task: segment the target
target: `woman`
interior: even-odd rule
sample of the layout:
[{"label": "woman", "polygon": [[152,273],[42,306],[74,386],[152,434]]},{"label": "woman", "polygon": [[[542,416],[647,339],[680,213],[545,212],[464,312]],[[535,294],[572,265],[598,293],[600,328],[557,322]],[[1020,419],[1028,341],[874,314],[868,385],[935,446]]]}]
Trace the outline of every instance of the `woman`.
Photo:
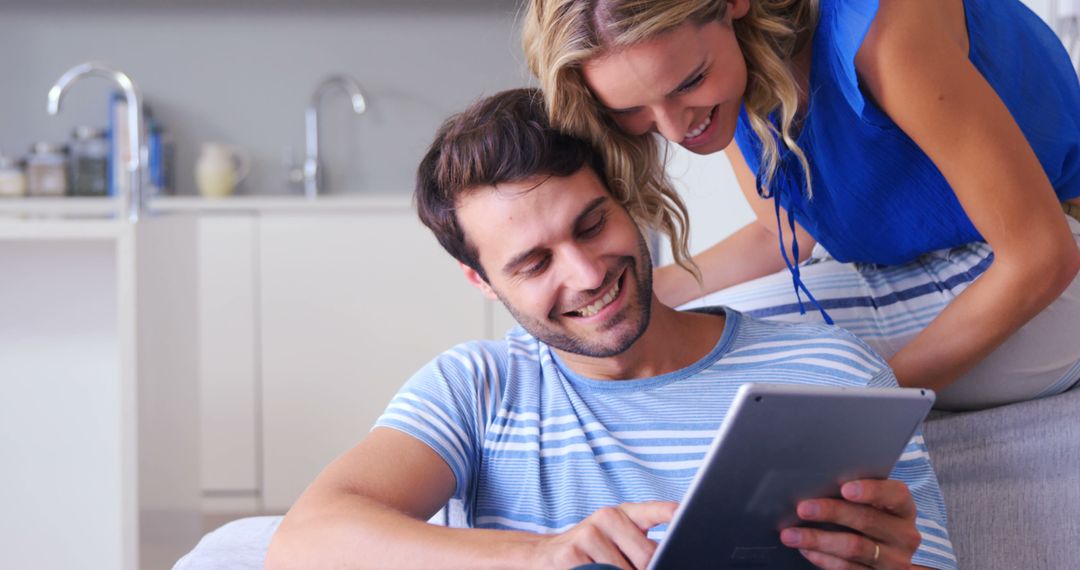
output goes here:
[{"label": "woman", "polygon": [[[659,297],[673,306],[721,289],[716,299],[753,315],[794,320],[823,319],[848,328],[889,359],[902,385],[938,389],[941,408],[980,408],[1060,393],[1080,379],[1080,222],[1061,213],[1080,206],[1080,86],[1063,47],[1050,30],[1017,0],[694,0],[659,2],[644,0],[530,0],[523,41],[530,67],[540,80],[553,123],[602,147],[615,179],[634,182],[613,189],[637,216],[672,234],[677,265],[656,270]],[[700,155],[725,150],[757,220],[694,258],[701,280],[686,269],[685,209],[665,178],[655,133]],[[803,298],[818,310],[806,314]]]}]

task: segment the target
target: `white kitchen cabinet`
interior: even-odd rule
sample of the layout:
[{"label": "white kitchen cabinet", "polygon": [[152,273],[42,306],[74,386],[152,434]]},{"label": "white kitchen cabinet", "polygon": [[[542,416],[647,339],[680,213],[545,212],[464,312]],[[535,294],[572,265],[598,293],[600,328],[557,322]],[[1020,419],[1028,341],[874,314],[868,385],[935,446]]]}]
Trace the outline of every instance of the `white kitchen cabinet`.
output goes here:
[{"label": "white kitchen cabinet", "polygon": [[258,393],[256,294],[257,217],[252,211],[220,215],[205,214],[198,217],[199,367],[202,458],[201,479],[204,512],[254,512],[258,510],[259,475],[258,454],[260,443],[256,398]]},{"label": "white kitchen cabinet", "polygon": [[199,534],[195,274],[194,231],[189,219],[160,218],[131,223],[113,220],[0,220],[0,363],[0,457],[4,458],[0,474],[0,568],[70,569],[103,568],[127,570],[167,567],[194,544]]},{"label": "white kitchen cabinet", "polygon": [[267,512],[284,512],[325,466],[364,437],[399,387],[422,365],[455,343],[481,338],[491,329],[485,299],[465,281],[456,262],[442,250],[430,232],[420,224],[412,208],[404,206],[346,213],[264,213],[258,220],[258,265],[262,435],[263,502]]},{"label": "white kitchen cabinet", "polygon": [[[312,202],[292,197],[238,197],[213,201],[183,198],[160,199],[154,205],[155,211],[197,220],[199,361],[202,451],[201,480],[203,512],[236,513],[282,512],[330,459],[359,441],[398,387],[423,363],[457,342],[479,338],[501,338],[514,321],[500,304],[487,301],[465,281],[456,264],[418,222],[406,196],[373,196],[350,198],[324,197]],[[303,390],[299,400],[291,391]]]}]

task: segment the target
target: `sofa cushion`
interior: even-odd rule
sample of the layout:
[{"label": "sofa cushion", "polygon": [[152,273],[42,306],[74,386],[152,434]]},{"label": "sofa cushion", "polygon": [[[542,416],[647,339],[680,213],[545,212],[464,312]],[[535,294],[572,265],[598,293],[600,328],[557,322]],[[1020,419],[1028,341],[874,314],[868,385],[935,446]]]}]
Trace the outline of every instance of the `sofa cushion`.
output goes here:
[{"label": "sofa cushion", "polygon": [[279,516],[261,516],[240,519],[227,523],[203,537],[193,550],[178,561],[173,570],[263,570],[265,556],[272,537],[283,517]]},{"label": "sofa cushion", "polygon": [[924,429],[924,433],[947,507],[950,534],[961,568],[999,569],[1060,569],[1080,567],[1080,390],[1075,388],[1058,396],[974,412],[952,413],[933,412]]}]

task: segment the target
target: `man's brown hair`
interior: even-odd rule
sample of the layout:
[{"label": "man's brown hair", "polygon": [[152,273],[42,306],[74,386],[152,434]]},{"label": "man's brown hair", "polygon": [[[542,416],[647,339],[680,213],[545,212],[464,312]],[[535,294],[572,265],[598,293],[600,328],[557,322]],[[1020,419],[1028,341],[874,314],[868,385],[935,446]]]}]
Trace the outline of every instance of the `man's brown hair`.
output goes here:
[{"label": "man's brown hair", "polygon": [[554,130],[549,123],[540,90],[523,88],[505,91],[484,99],[444,122],[418,168],[414,197],[420,219],[435,235],[439,242],[450,255],[476,271],[484,280],[488,280],[474,245],[470,244],[456,216],[456,207],[459,199],[475,189],[520,181],[538,175],[563,177],[572,175],[584,166],[590,166],[606,185],[605,173],[600,155],[588,143]]}]

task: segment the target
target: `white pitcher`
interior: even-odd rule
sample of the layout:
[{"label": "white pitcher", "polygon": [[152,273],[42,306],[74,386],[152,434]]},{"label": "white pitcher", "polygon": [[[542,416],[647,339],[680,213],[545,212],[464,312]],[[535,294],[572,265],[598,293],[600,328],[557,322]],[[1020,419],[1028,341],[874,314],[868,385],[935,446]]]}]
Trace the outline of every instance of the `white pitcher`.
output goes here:
[{"label": "white pitcher", "polygon": [[249,174],[251,161],[249,155],[239,148],[219,143],[204,143],[200,155],[196,163],[195,170],[196,183],[202,196],[210,198],[218,198],[230,195],[234,192],[236,186]]}]

